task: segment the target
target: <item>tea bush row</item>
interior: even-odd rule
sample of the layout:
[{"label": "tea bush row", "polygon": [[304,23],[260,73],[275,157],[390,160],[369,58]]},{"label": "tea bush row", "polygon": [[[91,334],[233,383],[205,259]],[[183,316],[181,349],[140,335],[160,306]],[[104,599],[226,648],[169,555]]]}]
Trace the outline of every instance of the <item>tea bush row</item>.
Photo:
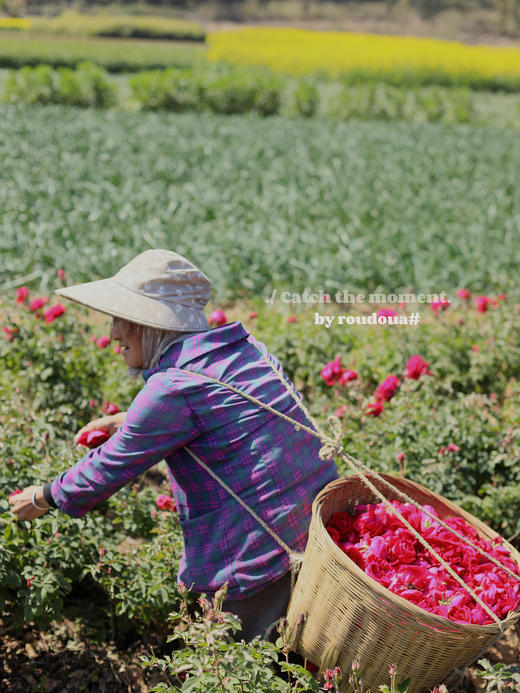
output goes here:
[{"label": "tea bush row", "polygon": [[[346,87],[338,83],[324,84],[307,79],[284,79],[264,71],[247,70],[243,71],[211,68],[203,70],[173,69],[139,73],[130,78],[130,85],[134,99],[141,108],[149,110],[165,109],[176,112],[197,111],[231,114],[257,113],[265,116],[279,114],[286,117],[311,117],[317,115],[339,119],[433,121],[450,123],[469,122],[472,116],[471,92],[465,90],[430,88],[406,90],[382,84],[372,84]],[[49,66],[27,67],[9,73],[5,88],[5,100],[12,102],[108,107],[116,103],[117,95],[116,86],[100,68],[88,63],[81,63],[76,70],[61,68],[54,70]]]},{"label": "tea bush row", "polygon": [[90,63],[80,63],[76,69],[62,67],[55,70],[47,65],[40,65],[34,68],[27,66],[22,68],[18,71],[11,71],[6,80],[4,98],[9,102],[16,102],[46,104],[58,103],[71,106],[88,107],[108,107],[116,104],[116,86],[108,80],[105,71],[101,68]]}]

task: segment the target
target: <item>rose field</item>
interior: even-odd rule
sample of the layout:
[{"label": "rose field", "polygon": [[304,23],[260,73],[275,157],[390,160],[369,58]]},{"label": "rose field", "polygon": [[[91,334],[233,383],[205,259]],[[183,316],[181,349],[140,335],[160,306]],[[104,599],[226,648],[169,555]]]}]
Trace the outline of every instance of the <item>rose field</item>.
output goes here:
[{"label": "rose field", "polygon": [[[191,259],[212,279],[212,295],[206,311],[212,326],[238,320],[274,354],[302,394],[311,414],[328,431],[330,414],[340,419],[342,448],[372,470],[408,478],[458,504],[520,549],[520,297],[518,286],[520,247],[520,136],[514,128],[447,118],[454,102],[467,105],[466,93],[422,92],[445,106],[436,123],[427,117],[335,119],[304,108],[316,95],[306,77],[284,87],[301,110],[269,110],[273,76],[252,79],[266,99],[241,111],[224,87],[227,77],[217,70],[203,85],[204,107],[195,108],[186,74],[141,73],[127,79],[147,106],[94,108],[16,99],[0,106],[0,428],[0,691],[19,693],[186,691],[271,693],[339,690],[346,681],[356,693],[368,693],[362,681],[367,661],[355,662],[349,672],[327,667],[322,675],[291,660],[289,628],[282,623],[276,645],[259,639],[246,645],[228,637],[240,621],[175,582],[184,542],[163,460],[79,520],[54,511],[31,523],[15,520],[7,498],[19,489],[53,480],[104,439],[95,434],[74,445],[76,431],[101,413],[125,411],[143,383],[129,379],[107,318],[52,295],[58,287],[109,276],[142,250],[167,247]],[[446,620],[484,625],[489,616],[449,579],[397,521],[375,506],[360,506],[356,515],[337,514],[328,528],[330,539],[371,579]],[[450,544],[435,521],[402,506],[403,514],[435,543],[446,560],[462,559],[465,578],[500,619],[520,605],[520,583],[483,565],[478,552]],[[512,627],[456,681],[439,682],[434,693],[520,690],[520,626]],[[57,61],[53,68],[11,76],[12,93],[62,79],[76,95],[78,86]],[[405,693],[411,684],[388,660],[379,693]],[[488,553],[514,567],[500,540],[488,543],[471,534]],[[97,98],[105,99],[105,75],[83,65]],[[402,318],[401,324],[352,324],[346,320],[372,315]],[[378,301],[346,302],[342,293],[379,294]],[[446,296],[413,304],[398,295],[423,293]],[[349,476],[353,469],[338,455],[339,474]],[[317,313],[334,319],[331,325],[318,324]],[[415,326],[403,321],[418,312]]]}]

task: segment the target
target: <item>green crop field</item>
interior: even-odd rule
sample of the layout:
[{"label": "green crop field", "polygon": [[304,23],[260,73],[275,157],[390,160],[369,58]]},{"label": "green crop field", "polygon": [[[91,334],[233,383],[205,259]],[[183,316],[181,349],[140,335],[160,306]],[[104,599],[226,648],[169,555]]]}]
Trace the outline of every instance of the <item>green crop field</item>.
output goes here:
[{"label": "green crop field", "polygon": [[206,61],[207,50],[205,44],[201,43],[173,41],[88,37],[62,37],[2,32],[0,36],[0,67],[18,67],[43,63],[58,66],[72,67],[85,60],[94,62],[112,72],[129,72],[149,68],[158,68],[175,66],[182,67]]},{"label": "green crop field", "polygon": [[328,121],[193,114],[123,113],[48,107],[2,107],[0,122],[0,247],[3,259],[0,276],[1,283],[38,271],[44,285],[59,267],[65,265],[73,282],[109,275],[138,252],[153,246],[174,249],[191,258],[211,276],[219,297],[266,296],[272,286],[377,289],[447,290],[466,284],[477,290],[509,289],[516,276],[520,246],[519,135],[511,130],[420,124],[337,123]]}]

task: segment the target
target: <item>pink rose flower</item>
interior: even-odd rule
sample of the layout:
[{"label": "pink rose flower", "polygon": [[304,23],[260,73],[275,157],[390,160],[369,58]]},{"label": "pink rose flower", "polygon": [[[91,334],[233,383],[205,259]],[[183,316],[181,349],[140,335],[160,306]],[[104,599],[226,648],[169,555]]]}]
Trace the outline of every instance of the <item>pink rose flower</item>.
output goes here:
[{"label": "pink rose flower", "polygon": [[500,300],[505,301],[506,299],[506,295],[504,293],[500,293],[497,298]]},{"label": "pink rose flower", "polygon": [[119,354],[121,352],[121,348],[119,344],[116,344],[113,348],[113,350],[115,354]]},{"label": "pink rose flower", "polygon": [[417,380],[421,375],[425,374],[432,375],[431,371],[429,369],[429,362],[424,361],[420,355],[413,355],[408,361],[405,367],[405,370],[408,378]]},{"label": "pink rose flower", "polygon": [[398,378],[395,374],[391,374],[378,386],[374,394],[376,400],[380,400],[389,401],[392,399],[400,385],[400,382]]},{"label": "pink rose flower", "polygon": [[250,319],[253,319],[258,317],[258,312],[256,311],[254,311],[250,313],[249,316]]},{"label": "pink rose flower", "polygon": [[296,316],[292,315],[290,315],[287,320],[288,323],[293,323],[297,321],[297,320]]},{"label": "pink rose flower", "polygon": [[394,317],[398,316],[398,315],[397,311],[391,309],[387,309],[383,308],[384,309],[379,309],[377,313],[376,318],[383,317]]},{"label": "pink rose flower", "polygon": [[432,309],[436,315],[440,312],[438,311],[443,311],[447,309],[451,304],[452,303],[448,300],[438,300],[440,301],[435,301],[430,304]]},{"label": "pink rose flower", "polygon": [[157,508],[164,511],[175,511],[176,509],[175,503],[173,498],[165,494],[161,494],[157,497],[156,502]]},{"label": "pink rose flower", "polygon": [[471,296],[471,293],[465,288],[462,288],[457,291],[457,297],[468,300]]},{"label": "pink rose flower", "polygon": [[102,335],[96,339],[96,345],[101,349],[106,348],[110,343],[110,337],[106,336],[107,335]]},{"label": "pink rose flower", "polygon": [[56,318],[62,315],[66,312],[66,308],[61,304],[56,304],[56,305],[43,312],[44,314],[45,322],[49,324],[53,322]]},{"label": "pink rose flower", "polygon": [[405,461],[406,457],[404,452],[398,452],[396,456],[397,460],[399,463],[403,463]]},{"label": "pink rose flower", "polygon": [[487,311],[490,300],[487,296],[477,296],[475,299],[475,306],[478,312],[485,312]]},{"label": "pink rose flower", "polygon": [[36,311],[43,307],[49,300],[49,297],[37,297],[30,303],[29,307],[32,312]]},{"label": "pink rose flower", "polygon": [[474,345],[473,344],[472,349],[474,352],[478,352],[479,351],[479,347],[478,345]]},{"label": "pink rose flower", "polygon": [[20,303],[24,303],[27,298],[29,295],[29,291],[27,287],[23,286],[16,289],[16,302]]},{"label": "pink rose flower", "polygon": [[218,326],[226,324],[227,320],[226,315],[222,309],[216,309],[218,310],[213,310],[210,314],[208,318],[208,322],[210,325],[215,324]]},{"label": "pink rose flower", "polygon": [[60,280],[64,280],[66,277],[65,271],[61,268],[57,270],[57,276]]}]

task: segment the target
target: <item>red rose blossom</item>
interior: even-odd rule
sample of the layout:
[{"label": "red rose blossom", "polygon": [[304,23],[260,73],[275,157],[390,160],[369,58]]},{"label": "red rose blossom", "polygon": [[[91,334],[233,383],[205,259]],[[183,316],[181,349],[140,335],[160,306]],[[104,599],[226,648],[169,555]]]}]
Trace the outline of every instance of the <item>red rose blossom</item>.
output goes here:
[{"label": "red rose blossom", "polygon": [[96,339],[96,345],[101,349],[106,348],[110,343],[110,337],[106,336],[107,335],[102,335]]},{"label": "red rose blossom", "polygon": [[389,401],[392,399],[400,385],[400,382],[398,378],[395,374],[392,374],[379,384],[374,394],[376,400],[380,400]]},{"label": "red rose blossom", "polygon": [[249,316],[250,319],[253,319],[258,317],[258,312],[256,311],[254,311],[250,313]]},{"label": "red rose blossom", "polygon": [[405,367],[405,370],[408,378],[417,380],[421,375],[425,374],[432,375],[431,371],[429,369],[429,362],[423,360],[423,358],[419,355],[413,355],[408,361]]},{"label": "red rose blossom", "polygon": [[349,382],[357,379],[358,375],[356,371],[345,369],[343,368],[338,380],[339,385],[344,385]]},{"label": "red rose blossom", "polygon": [[78,439],[77,443],[90,448],[95,448],[102,444],[108,440],[109,436],[107,432],[100,430],[94,429],[96,430],[87,431],[83,432]]},{"label": "red rose blossom", "polygon": [[488,308],[490,301],[489,297],[485,296],[481,295],[483,296],[477,296],[475,299],[475,306],[478,312],[486,312]]},{"label": "red rose blossom", "polygon": [[175,503],[173,498],[169,496],[164,494],[160,494],[156,500],[156,504],[158,509],[166,511],[175,511],[176,509]]},{"label": "red rose blossom", "polygon": [[376,318],[383,317],[394,317],[398,316],[398,315],[397,311],[390,309],[382,308],[384,309],[379,309],[377,313]]},{"label": "red rose blossom", "polygon": [[216,309],[211,312],[208,318],[208,322],[211,326],[211,324],[215,324],[218,326],[226,324],[227,320],[227,317],[224,311],[220,309]]},{"label": "red rose blossom", "polygon": [[104,414],[113,415],[119,412],[119,408],[118,405],[112,402],[104,402],[101,407],[101,412]]},{"label": "red rose blossom", "polygon": [[380,415],[384,409],[384,405],[382,400],[376,400],[376,401],[367,405],[365,412],[368,416],[369,415],[376,417]]},{"label": "red rose blossom", "polygon": [[23,286],[16,289],[16,302],[20,303],[24,303],[26,299],[29,295],[29,291],[27,287]]},{"label": "red rose blossom", "polygon": [[434,301],[430,304],[432,309],[437,316],[440,311],[443,311],[447,309],[451,304],[452,303],[448,300],[441,300],[437,301]]},{"label": "red rose blossom", "polygon": [[457,297],[468,300],[471,296],[470,292],[465,288],[462,288],[457,291]]},{"label": "red rose blossom", "polygon": [[297,320],[296,316],[292,315],[290,315],[287,320],[288,323],[293,323],[297,321]]},{"label": "red rose blossom", "polygon": [[32,312],[37,311],[41,308],[48,302],[49,298],[47,297],[37,297],[30,303],[29,307]]},{"label": "red rose blossom", "polygon": [[44,312],[44,316],[45,322],[49,324],[53,322],[56,318],[62,315],[66,312],[66,308],[61,304],[57,304]]}]

